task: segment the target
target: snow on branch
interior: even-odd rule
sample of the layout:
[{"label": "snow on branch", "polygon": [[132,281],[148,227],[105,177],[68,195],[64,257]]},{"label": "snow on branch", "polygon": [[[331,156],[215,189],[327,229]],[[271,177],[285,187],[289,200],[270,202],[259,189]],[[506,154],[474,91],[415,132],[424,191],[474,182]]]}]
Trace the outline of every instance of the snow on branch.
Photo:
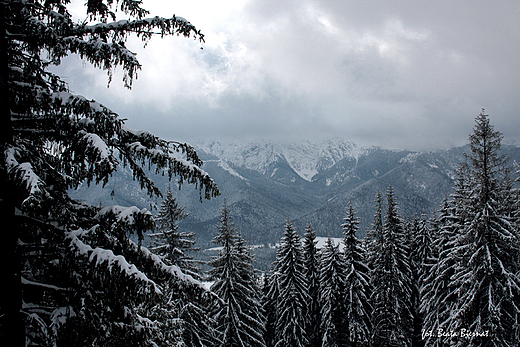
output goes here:
[{"label": "snow on branch", "polygon": [[33,166],[30,162],[24,162],[20,163],[18,158],[20,157],[23,152],[21,148],[17,147],[8,146],[4,153],[5,161],[8,173],[17,181],[20,182],[20,186],[24,186],[28,194],[28,196],[22,201],[22,206],[27,207],[35,205],[38,205],[44,190],[44,183],[37,173],[34,171]]},{"label": "snow on branch", "polygon": [[91,151],[95,153],[96,161],[101,161],[110,159],[110,151],[108,147],[104,141],[96,134],[91,133],[87,133],[80,131],[81,139],[80,141],[84,141],[86,143],[86,147],[90,149]]},{"label": "snow on branch", "polygon": [[[77,54],[83,59],[85,59],[96,67],[108,71],[109,75],[109,83],[111,80],[111,75],[112,69],[116,66],[122,66],[125,73],[124,77],[125,87],[130,88],[134,77],[137,71],[141,69],[141,65],[137,59],[135,54],[125,47],[124,42],[107,42],[99,38],[91,38],[86,40],[76,37],[66,37],[61,42],[66,46],[62,48],[71,53]],[[52,50],[56,50],[59,46],[54,46]]]},{"label": "snow on branch", "polygon": [[218,187],[209,174],[200,168],[203,163],[198,157],[193,147],[186,144],[161,139],[149,132],[141,130],[137,131],[127,128],[117,114],[98,102],[65,91],[51,93],[49,98],[53,105],[61,110],[62,119],[59,120],[67,125],[67,131],[57,134],[56,140],[67,144],[68,149],[62,154],[67,163],[71,163],[68,174],[76,178],[76,184],[85,179],[89,182],[94,180],[106,182],[119,163],[113,155],[113,149],[118,151],[124,165],[129,165],[136,180],[141,184],[141,188],[146,188],[150,196],[161,196],[161,192],[147,175],[142,166],[147,164],[149,169],[153,165],[157,174],[166,167],[170,180],[174,176],[178,176],[179,184],[186,182],[190,184],[195,184],[201,192],[204,188],[204,197],[208,199],[219,195]]},{"label": "snow on branch", "polygon": [[39,287],[55,291],[72,291],[72,289],[70,288],[64,288],[53,285],[32,281],[27,279],[23,277],[21,277],[21,282],[23,285]]},{"label": "snow on branch", "polygon": [[95,217],[103,224],[106,224],[111,231],[117,236],[125,235],[127,233],[134,234],[132,233],[137,233],[140,244],[144,237],[144,231],[155,229],[155,222],[153,216],[146,208],[140,209],[135,206],[125,207],[114,205],[101,209]]},{"label": "snow on branch", "polygon": [[[85,26],[85,33],[96,34],[106,34],[110,32],[126,32],[130,31],[135,33],[144,40],[149,39],[153,34],[157,34],[163,37],[166,35],[181,35],[187,37],[193,36],[200,41],[204,43],[204,35],[185,19],[174,15],[172,18],[154,17],[135,20],[121,20],[109,23],[102,23]],[[159,31],[154,31],[156,29]]]},{"label": "snow on branch", "polygon": [[137,221],[146,218],[153,218],[151,213],[146,208],[140,209],[136,206],[126,207],[116,205],[107,207],[101,209],[96,216],[97,219],[107,218],[108,215],[115,216],[116,222],[124,224],[130,227],[137,227]]},{"label": "snow on branch", "polygon": [[97,115],[99,117],[100,115],[111,116],[110,119],[114,121],[117,119],[117,115],[109,109],[100,103],[94,100],[89,100],[84,97],[80,95],[74,94],[68,91],[59,91],[52,94],[53,101],[59,104],[58,106],[67,107],[70,113],[77,114],[75,115],[93,116]]},{"label": "snow on branch", "polygon": [[[190,275],[184,273],[178,266],[174,265],[166,265],[160,258],[160,257],[153,253],[145,247],[141,247],[140,249],[144,256],[152,261],[159,268],[167,273],[183,282],[196,287],[206,290],[203,284],[199,281],[195,279]],[[133,245],[136,250],[137,246],[133,241],[129,240],[129,243]]]},{"label": "snow on branch", "polygon": [[[84,255],[96,266],[107,266],[108,270],[113,274],[114,269],[118,269],[123,273],[130,277],[134,278],[151,286],[156,294],[162,294],[159,286],[144,273],[137,268],[134,264],[130,264],[123,255],[116,255],[110,250],[99,247],[93,247],[82,241],[83,238],[88,238],[91,233],[95,232],[99,225],[97,225],[89,229],[79,229],[66,233],[66,240],[70,240],[70,246],[73,247],[77,254]],[[133,252],[140,252],[142,256],[161,272],[167,274],[188,286],[197,288],[206,291],[206,289],[200,281],[185,273],[177,265],[167,265],[157,256],[144,247],[140,247],[134,242],[127,238],[128,245],[130,246],[129,250]],[[121,220],[133,220],[131,211],[135,208],[128,208],[123,210],[119,215]],[[106,208],[104,213],[110,213],[111,208]],[[121,207],[114,207],[115,210],[121,210]]]},{"label": "snow on branch", "polygon": [[70,244],[75,250],[77,254],[87,256],[90,262],[92,262],[97,266],[106,265],[110,273],[113,273],[116,269],[130,277],[134,278],[147,284],[152,287],[154,292],[159,295],[162,294],[160,288],[133,264],[128,263],[124,256],[120,255],[116,255],[110,250],[97,247],[93,248],[89,245],[80,240],[79,235],[85,234],[85,230],[79,229],[72,232],[67,232],[66,239],[70,240]]},{"label": "snow on branch", "polygon": [[[165,141],[146,131],[135,131],[122,126],[122,143],[120,148],[127,158],[135,158],[139,160],[144,164],[147,163],[156,165],[156,174],[163,168],[167,168],[169,177],[177,176],[179,185],[181,185],[185,182],[196,185],[201,192],[201,200],[202,198],[202,189],[204,189],[204,195],[207,200],[213,197],[218,196],[220,193],[216,184],[207,173],[199,167],[204,163],[198,157],[196,153],[192,147],[186,144]],[[135,161],[129,161],[130,166],[138,166]],[[141,179],[138,175],[136,179]]]}]

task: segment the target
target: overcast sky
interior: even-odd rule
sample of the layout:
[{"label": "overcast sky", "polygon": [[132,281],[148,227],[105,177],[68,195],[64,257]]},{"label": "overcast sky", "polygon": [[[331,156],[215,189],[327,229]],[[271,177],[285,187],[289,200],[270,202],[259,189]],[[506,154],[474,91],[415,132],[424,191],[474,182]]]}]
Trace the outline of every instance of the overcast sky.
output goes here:
[{"label": "overcast sky", "polygon": [[520,143],[520,0],[380,1],[268,1],[264,0],[198,1],[144,0],[145,7],[154,15],[169,17],[173,14],[186,18],[205,34],[206,44],[179,37],[152,40],[144,50],[140,41],[133,40],[126,45],[137,53],[143,67],[131,90],[125,90],[118,71],[108,90],[106,74],[93,69],[76,57],[68,58],[59,69],[74,92],[104,103],[125,118],[129,127],[148,130],[163,138],[191,142],[200,138],[223,139],[265,138],[278,140],[340,138],[366,144],[415,150],[430,150],[465,144],[481,109],[485,108],[497,130],[504,134],[506,143]]}]

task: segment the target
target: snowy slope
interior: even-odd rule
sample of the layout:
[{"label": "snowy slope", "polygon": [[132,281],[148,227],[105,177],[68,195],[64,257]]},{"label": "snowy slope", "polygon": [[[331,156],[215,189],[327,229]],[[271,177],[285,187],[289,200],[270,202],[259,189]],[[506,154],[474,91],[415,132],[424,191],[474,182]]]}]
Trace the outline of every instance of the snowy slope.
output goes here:
[{"label": "snowy slope", "polygon": [[338,140],[329,140],[320,142],[302,141],[298,143],[290,143],[282,148],[283,155],[291,166],[300,176],[308,181],[312,181],[312,178],[317,174],[331,167],[344,158],[356,158],[371,151],[372,147],[361,147],[350,141]]},{"label": "snowy slope", "polygon": [[221,163],[223,161],[234,166],[240,167],[256,171],[265,175],[270,165],[280,159],[280,149],[278,145],[263,141],[249,142],[237,142],[215,141],[196,142],[194,145],[199,154],[201,150],[208,154],[215,156],[220,162],[220,166],[225,169],[231,169],[227,167]]}]

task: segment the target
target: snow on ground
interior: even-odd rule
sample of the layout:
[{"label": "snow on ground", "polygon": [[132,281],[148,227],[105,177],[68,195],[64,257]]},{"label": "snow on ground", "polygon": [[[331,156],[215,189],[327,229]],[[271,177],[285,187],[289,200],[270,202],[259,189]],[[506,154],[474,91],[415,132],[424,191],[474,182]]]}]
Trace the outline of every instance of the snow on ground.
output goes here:
[{"label": "snow on ground", "polygon": [[[320,249],[324,247],[328,238],[329,237],[319,237],[319,236],[315,238],[317,242],[316,245],[317,249]],[[335,245],[339,245],[340,249],[341,250],[342,250],[344,246],[342,242],[343,238],[331,238]],[[215,247],[204,249],[203,252],[217,252],[223,249],[222,248],[221,246],[219,247]],[[264,245],[253,245],[252,248],[260,248],[264,247]],[[273,245],[269,245],[270,248],[274,248],[279,246],[279,244]]]},{"label": "snow on ground", "polygon": [[[317,244],[316,245],[317,249],[321,249],[325,247],[326,242],[328,238],[329,237],[316,237]],[[334,243],[336,246],[339,245],[339,249],[342,251],[344,247],[344,245],[342,241],[344,239],[340,238],[331,238]]]}]

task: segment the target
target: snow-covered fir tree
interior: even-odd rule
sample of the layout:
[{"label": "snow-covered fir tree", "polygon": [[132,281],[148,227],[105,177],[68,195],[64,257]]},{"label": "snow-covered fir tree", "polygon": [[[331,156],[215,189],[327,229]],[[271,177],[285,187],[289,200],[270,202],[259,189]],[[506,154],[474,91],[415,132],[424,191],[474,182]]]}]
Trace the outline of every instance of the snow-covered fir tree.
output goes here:
[{"label": "snow-covered fir tree", "polygon": [[456,296],[450,292],[448,285],[455,270],[456,257],[452,254],[454,249],[459,229],[463,222],[457,215],[455,207],[451,201],[444,200],[437,218],[437,226],[438,234],[433,234],[432,257],[425,262],[425,271],[420,292],[420,310],[423,316],[423,329],[425,345],[435,347],[449,346],[451,338],[448,336],[438,336],[438,332],[449,331],[448,327],[452,304],[456,301]]},{"label": "snow-covered fir tree", "polygon": [[358,229],[359,221],[355,213],[352,203],[350,203],[347,214],[342,225],[344,238],[343,237],[344,248],[345,270],[345,287],[344,292],[346,323],[345,327],[347,334],[348,345],[353,346],[368,346],[370,341],[371,323],[371,316],[372,310],[369,298],[371,293],[370,280],[370,271],[366,261],[366,252],[356,234]]},{"label": "snow-covered fir tree", "polygon": [[252,248],[241,235],[240,231],[238,237],[236,244],[237,253],[242,261],[237,268],[241,274],[247,294],[246,300],[243,311],[245,314],[245,318],[243,324],[247,326],[252,337],[246,340],[247,346],[265,346],[265,341],[263,338],[265,334],[265,313],[262,304],[262,296],[260,284],[256,271],[253,265],[254,259],[252,252]]},{"label": "snow-covered fir tree", "polygon": [[277,311],[279,296],[279,280],[280,274],[277,270],[277,263],[276,260],[273,264],[271,269],[265,275],[263,286],[262,304],[266,318],[265,325],[264,341],[265,341],[267,347],[274,347],[277,341],[276,338],[276,333]]},{"label": "snow-covered fir tree", "polygon": [[[147,249],[138,245],[128,238],[128,231],[151,229],[155,226],[150,212],[132,207],[111,206],[100,210],[95,218],[98,223],[88,229],[80,228],[68,233],[64,243],[69,251],[69,263],[54,261],[50,263],[60,266],[70,266],[70,273],[61,270],[55,274],[60,277],[61,283],[72,283],[70,290],[74,293],[69,297],[59,296],[68,303],[69,316],[59,317],[62,326],[58,326],[54,323],[49,328],[60,328],[56,333],[46,337],[46,344],[56,343],[67,345],[80,343],[103,346],[120,345],[154,345],[184,344],[193,333],[201,337],[201,343],[193,343],[194,346],[210,345],[214,340],[210,322],[205,313],[197,323],[197,327],[190,326],[191,321],[184,311],[189,306],[200,308],[206,306],[210,296],[199,281],[183,273],[178,266],[168,265]],[[33,329],[42,329],[46,324],[44,320],[28,320],[28,338],[37,343],[41,338],[42,334],[35,334]],[[39,281],[54,281],[50,271],[46,271],[41,278],[31,277]],[[40,304],[52,302],[56,297],[50,296]],[[28,292],[26,296],[34,304],[33,298]],[[30,263],[27,268],[35,268]]]},{"label": "snow-covered fir tree", "polygon": [[221,212],[217,233],[212,242],[222,247],[217,257],[208,263],[213,268],[209,270],[210,278],[213,282],[210,290],[218,297],[218,301],[214,304],[212,315],[217,325],[222,345],[231,347],[236,346],[265,346],[264,337],[264,317],[260,300],[260,295],[249,249],[244,245],[244,241],[238,232],[229,213],[228,206],[224,203]]},{"label": "snow-covered fir tree", "polygon": [[366,251],[366,260],[367,264],[372,271],[374,268],[376,259],[378,255],[382,253],[383,237],[383,197],[379,189],[376,194],[375,204],[376,210],[374,217],[374,221],[371,229],[367,230],[366,236],[364,240]]},{"label": "snow-covered fir tree", "polygon": [[316,233],[309,223],[305,230],[303,242],[303,255],[304,273],[308,286],[308,290],[309,300],[306,309],[306,314],[308,318],[308,337],[310,346],[317,346],[321,344],[320,325],[320,320],[319,285],[319,258],[316,246]]},{"label": "snow-covered fir tree", "polygon": [[200,250],[194,246],[196,242],[194,232],[178,231],[179,227],[178,223],[188,217],[189,214],[185,212],[185,208],[179,205],[171,190],[171,187],[168,187],[156,218],[157,228],[155,233],[147,235],[152,239],[150,250],[159,255],[164,262],[178,266],[185,272],[197,278],[200,278],[200,270],[194,262],[193,257],[190,253]]},{"label": "snow-covered fir tree", "polygon": [[[208,314],[207,308],[211,305],[213,299],[209,293],[201,292],[195,301],[186,292],[186,288],[173,281],[166,281],[163,292],[165,304],[161,306],[155,306],[153,310],[156,314],[152,317],[161,324],[167,327],[169,322],[180,327],[180,345],[195,346],[219,346],[218,333],[215,327],[215,323]],[[154,233],[149,235],[154,240],[151,252],[158,255],[159,259],[169,266],[179,268],[182,273],[197,280],[201,279],[200,270],[193,264],[192,257],[187,253],[194,250],[195,234],[191,232],[178,232],[178,222],[188,216],[183,207],[179,206],[170,189],[168,188],[157,217],[156,221],[158,225]],[[160,335],[158,345],[170,345],[169,340]]]},{"label": "snow-covered fir tree", "polygon": [[427,216],[423,215],[419,218],[414,220],[411,230],[411,234],[413,238],[411,246],[411,258],[414,263],[415,268],[417,272],[417,277],[422,277],[426,271],[424,267],[428,259],[430,259],[433,255],[431,231],[426,217]]},{"label": "snow-covered fir tree", "polygon": [[476,119],[473,133],[469,136],[471,151],[467,156],[469,162],[463,172],[467,175],[466,183],[455,197],[455,203],[463,215],[464,224],[460,225],[452,250],[447,256],[453,260],[455,267],[449,283],[450,295],[457,298],[453,302],[450,315],[445,323],[448,329],[455,331],[466,329],[474,335],[464,338],[459,338],[452,341],[454,346],[512,346],[520,340],[519,330],[520,312],[518,305],[520,294],[520,281],[518,274],[520,247],[518,231],[515,227],[515,217],[509,172],[508,159],[500,153],[502,135],[490,123],[489,116],[481,112]]},{"label": "snow-covered fir tree", "polygon": [[320,260],[320,292],[321,318],[321,327],[322,337],[321,346],[326,347],[337,347],[349,345],[349,327],[347,319],[345,292],[345,266],[344,259],[339,250],[339,245],[335,245],[330,236],[325,243],[325,247],[321,251]]},{"label": "snow-covered fir tree", "polygon": [[309,300],[307,288],[307,282],[304,275],[303,264],[303,252],[300,238],[295,229],[288,219],[285,225],[284,233],[277,254],[277,263],[279,299],[277,303],[276,340],[276,347],[292,347],[307,346],[308,344],[306,307]]},{"label": "snow-covered fir tree", "polygon": [[[219,193],[214,181],[199,167],[203,164],[191,146],[163,140],[145,131],[134,131],[126,127],[122,118],[105,106],[69,91],[63,79],[50,71],[50,67],[58,65],[65,56],[76,54],[96,67],[107,71],[110,77],[116,67],[122,67],[125,85],[129,86],[141,66],[135,55],[125,44],[130,34],[134,33],[146,41],[153,36],[181,35],[203,40],[202,34],[183,18],[146,18],[147,12],[138,1],[86,1],[86,22],[74,22],[67,8],[69,1],[12,0],[1,2],[0,96],[1,100],[0,149],[2,156],[0,179],[4,184],[0,194],[0,212],[3,223],[14,226],[1,242],[1,275],[6,291],[0,300],[0,339],[18,347],[27,344],[66,344],[70,341],[100,345],[146,345],[155,340],[153,333],[159,327],[137,309],[145,306],[145,302],[163,294],[161,279],[167,278],[187,284],[198,297],[203,286],[174,267],[168,266],[139,246],[129,242],[128,232],[136,233],[140,239],[153,223],[148,211],[117,208],[111,210],[113,223],[108,223],[107,214],[72,200],[66,192],[84,182],[106,183],[117,168],[126,164],[132,171],[135,178],[150,195],[161,196],[160,191],[145,173],[144,167],[149,165],[178,179],[178,183],[196,183],[201,192],[201,198],[209,198]],[[116,13],[125,15],[128,20],[116,22]],[[143,268],[140,264],[153,264]]]},{"label": "snow-covered fir tree", "polygon": [[408,244],[410,251],[411,282],[410,284],[412,292],[411,300],[412,304],[411,309],[413,317],[412,345],[419,347],[424,346],[423,331],[423,315],[420,309],[420,292],[423,285],[422,281],[427,267],[426,265],[431,256],[432,251],[431,244],[430,230],[427,224],[426,218],[423,214],[420,218],[414,217],[411,223],[407,226]]},{"label": "snow-covered fir tree", "polygon": [[403,222],[399,215],[392,187],[388,187],[387,196],[387,207],[383,229],[381,253],[374,258],[374,267],[371,273],[371,282],[373,289],[371,300],[373,309],[372,318],[373,326],[371,342],[373,346],[410,346],[412,339],[411,333],[413,329],[412,325],[411,298],[412,293],[410,285],[411,281],[411,275],[408,249]]}]

